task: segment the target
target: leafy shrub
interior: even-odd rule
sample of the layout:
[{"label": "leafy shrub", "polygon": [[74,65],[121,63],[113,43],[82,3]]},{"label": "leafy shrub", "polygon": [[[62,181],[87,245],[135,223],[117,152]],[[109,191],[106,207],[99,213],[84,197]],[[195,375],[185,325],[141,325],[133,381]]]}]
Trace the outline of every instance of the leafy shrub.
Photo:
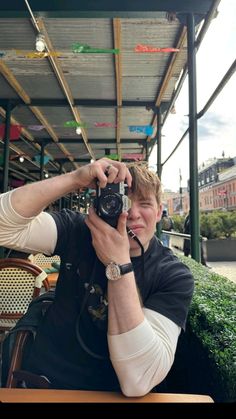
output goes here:
[{"label": "leafy shrub", "polygon": [[178,215],[174,215],[172,218],[174,227],[174,231],[176,231],[182,233],[183,233],[184,221],[185,217],[183,216]]},{"label": "leafy shrub", "polygon": [[210,214],[201,214],[200,217],[200,231],[201,235],[208,238],[209,239],[219,238],[221,236],[222,228],[222,220],[218,217],[216,212],[214,212]]},{"label": "leafy shrub", "polygon": [[209,270],[190,258],[179,255],[178,256],[191,270],[195,280],[195,290],[189,313],[187,332],[183,334],[182,343],[182,352],[184,350],[184,359],[188,358],[188,368],[192,370],[191,379],[185,381],[185,387],[181,391],[189,392],[194,392],[210,394],[215,401],[236,401],[236,323],[235,319],[236,307],[236,284],[226,278],[219,275]]},{"label": "leafy shrub", "polygon": [[222,228],[221,233],[227,238],[231,237],[236,231],[236,213],[234,212],[229,212],[225,211],[227,212],[220,212],[217,214],[219,217],[221,221]]},{"label": "leafy shrub", "polygon": [[[200,213],[200,234],[208,239],[212,239],[224,237],[229,238],[236,235],[236,211],[214,211],[210,213]],[[174,230],[181,233],[183,232],[184,221],[185,217],[183,216],[175,215],[171,218],[173,218],[174,226]]]}]

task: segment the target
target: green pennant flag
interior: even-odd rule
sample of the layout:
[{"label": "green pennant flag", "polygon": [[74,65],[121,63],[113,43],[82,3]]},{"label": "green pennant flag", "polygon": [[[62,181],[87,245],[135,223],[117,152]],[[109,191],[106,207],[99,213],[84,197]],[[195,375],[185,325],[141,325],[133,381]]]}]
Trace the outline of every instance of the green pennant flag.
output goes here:
[{"label": "green pennant flag", "polygon": [[73,53],[106,53],[119,54],[119,49],[108,49],[96,48],[90,47],[90,46],[85,44],[85,45],[78,43],[76,43],[72,45],[72,49]]},{"label": "green pennant flag", "polygon": [[71,127],[75,128],[80,127],[86,128],[86,123],[80,123],[76,121],[66,121],[63,126],[66,127]]},{"label": "green pennant flag", "polygon": [[106,155],[103,157],[109,158],[109,159],[118,161],[119,159],[119,155],[117,154],[109,154],[111,155]]}]

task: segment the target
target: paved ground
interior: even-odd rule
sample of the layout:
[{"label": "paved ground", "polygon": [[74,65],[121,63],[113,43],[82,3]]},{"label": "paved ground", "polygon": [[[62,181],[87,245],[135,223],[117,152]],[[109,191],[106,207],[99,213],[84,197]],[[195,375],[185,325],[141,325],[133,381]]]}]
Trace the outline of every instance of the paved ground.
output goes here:
[{"label": "paved ground", "polygon": [[217,273],[224,276],[233,281],[236,283],[236,261],[232,262],[228,262],[226,261],[224,262],[208,262],[208,265],[212,267],[212,271],[213,270]]},{"label": "paved ground", "polygon": [[[226,261],[216,262],[210,262],[210,261],[206,263],[212,268],[212,270],[219,274],[224,276],[236,283],[236,261],[230,262]],[[183,254],[184,253],[180,250],[175,248],[175,247],[171,249],[174,251],[174,252]]]}]

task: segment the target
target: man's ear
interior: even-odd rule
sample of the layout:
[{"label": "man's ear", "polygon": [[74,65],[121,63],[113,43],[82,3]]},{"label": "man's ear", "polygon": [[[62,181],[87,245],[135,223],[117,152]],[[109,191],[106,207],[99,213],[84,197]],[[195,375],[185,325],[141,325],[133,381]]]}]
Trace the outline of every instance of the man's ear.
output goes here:
[{"label": "man's ear", "polygon": [[160,204],[157,209],[157,215],[156,219],[157,223],[161,220],[163,208],[163,206],[164,205]]}]

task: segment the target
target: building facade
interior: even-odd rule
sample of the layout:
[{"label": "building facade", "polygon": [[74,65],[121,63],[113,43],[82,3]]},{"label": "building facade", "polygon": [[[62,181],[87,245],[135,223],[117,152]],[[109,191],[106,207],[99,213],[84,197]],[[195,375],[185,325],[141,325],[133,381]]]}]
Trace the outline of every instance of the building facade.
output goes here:
[{"label": "building facade", "polygon": [[[203,165],[198,174],[199,196],[199,204],[201,212],[209,212],[215,210],[236,210],[236,158],[223,158],[212,160]],[[188,190],[182,193],[172,193],[172,196],[169,192],[168,199],[166,196],[167,207],[170,215],[187,213],[189,209],[189,186]],[[181,202],[181,205],[177,204]]]}]

